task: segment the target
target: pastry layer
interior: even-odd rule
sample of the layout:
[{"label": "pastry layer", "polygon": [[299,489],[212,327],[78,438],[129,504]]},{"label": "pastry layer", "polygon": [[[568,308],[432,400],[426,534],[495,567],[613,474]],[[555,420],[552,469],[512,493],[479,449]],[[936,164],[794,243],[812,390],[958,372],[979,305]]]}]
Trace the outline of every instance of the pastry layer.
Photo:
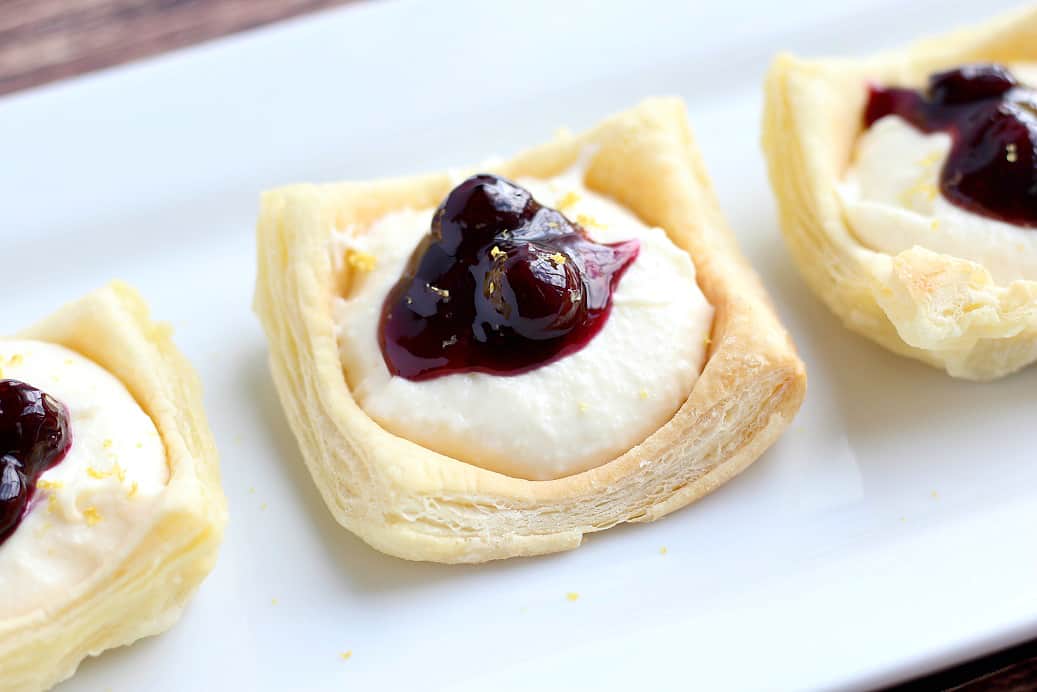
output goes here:
[{"label": "pastry layer", "polygon": [[[924,134],[898,116],[886,116],[862,133],[856,145],[853,161],[840,188],[840,193],[850,226],[862,243],[879,252],[896,254],[917,245],[933,251],[974,261],[984,266],[1000,284],[1018,279],[1037,280],[1037,231],[1008,224],[964,209],[948,201],[939,191],[939,178],[951,146],[950,135],[943,133]],[[1012,73],[1024,83],[1037,84],[1037,65],[1012,65]]]},{"label": "pastry layer", "polygon": [[69,408],[72,444],[62,461],[42,475],[33,502],[17,530],[0,547],[0,592],[11,596],[0,600],[0,620],[39,610],[59,602],[97,571],[120,559],[125,549],[148,530],[154,518],[158,496],[164,491],[169,476],[164,447],[154,424],[121,383],[109,373],[77,353],[58,345],[19,339],[0,339],[0,377],[21,380],[55,397]]},{"label": "pastry layer", "polygon": [[893,351],[944,369],[952,376],[982,381],[1003,376],[1037,360],[1037,281],[1019,279],[1004,283],[980,262],[916,244],[894,253],[878,250],[865,241],[858,222],[851,227],[840,190],[861,133],[869,84],[917,88],[932,74],[970,63],[1037,64],[1037,8],[1024,8],[978,26],[921,41],[897,51],[858,60],[834,59],[806,60],[783,54],[775,60],[767,80],[763,143],[784,233],[794,259],[813,290],[850,328]]},{"label": "pastry layer", "polygon": [[15,692],[45,690],[73,674],[82,659],[166,630],[176,622],[187,602],[214,565],[226,520],[226,503],[220,483],[217,452],[205,416],[200,384],[191,366],[172,343],[170,327],[151,321],[144,300],[129,286],[116,282],[69,304],[17,336],[59,345],[82,355],[113,376],[129,393],[158,429],[168,470],[168,481],[157,497],[152,518],[120,546],[117,558],[108,561],[43,609],[0,620],[0,689]]},{"label": "pastry layer", "polygon": [[541,204],[562,209],[568,217],[582,223],[595,241],[607,243],[639,237],[642,249],[614,292],[612,310],[601,332],[577,352],[523,374],[508,376],[479,373],[454,374],[420,382],[390,375],[379,348],[378,325],[385,296],[399,278],[417,243],[427,232],[435,208],[394,211],[365,228],[349,227],[333,235],[332,262],[352,262],[361,265],[346,297],[336,299],[334,316],[344,365],[354,396],[363,409],[387,430],[448,456],[516,477],[539,480],[563,477],[599,465],[639,443],[668,420],[687,397],[700,374],[714,313],[695,281],[695,268],[688,254],[674,245],[662,229],[648,227],[626,209],[583,186],[582,171],[577,168],[549,180],[518,179]]},{"label": "pastry layer", "polygon": [[807,382],[802,364],[722,216],[689,127],[683,104],[677,99],[652,99],[610,118],[580,136],[565,135],[493,167],[491,171],[512,179],[550,179],[573,167],[587,150],[594,152],[586,163],[585,186],[621,204],[647,225],[662,228],[673,243],[694,258],[697,283],[715,311],[711,342],[701,374],[675,414],[641,443],[593,469],[554,480],[532,481],[501,474],[437,453],[382,428],[359,406],[344,376],[332,310],[335,296],[345,295],[360,269],[348,263],[332,264],[329,248],[333,228],[366,227],[393,211],[434,207],[456,185],[457,176],[440,174],[381,181],[292,186],[264,193],[257,235],[258,265],[255,306],[268,336],[271,371],[287,417],[315,483],[336,519],[377,549],[403,558],[444,562],[474,562],[575,549],[587,533],[604,530],[619,523],[653,521],[711,492],[752,463],[784,430],[802,402]]}]

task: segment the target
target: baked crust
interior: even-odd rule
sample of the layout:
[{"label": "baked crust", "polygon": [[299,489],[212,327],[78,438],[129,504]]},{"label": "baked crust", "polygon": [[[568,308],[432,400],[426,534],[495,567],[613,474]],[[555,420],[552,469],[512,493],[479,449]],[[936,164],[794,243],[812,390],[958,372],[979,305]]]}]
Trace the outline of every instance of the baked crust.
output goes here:
[{"label": "baked crust", "polygon": [[1021,280],[998,286],[985,267],[975,262],[915,247],[893,255],[870,250],[859,243],[845,219],[836,188],[851,160],[855,142],[862,129],[867,82],[918,87],[934,72],[968,62],[1020,62],[1037,60],[1037,8],[1027,8],[973,28],[918,42],[902,50],[860,60],[802,60],[787,54],[776,58],[767,77],[763,143],[784,234],[800,270],[810,286],[849,327],[893,351],[943,368],[952,376],[982,381],[1006,375],[1037,360],[1037,282]]},{"label": "baked crust", "polygon": [[581,136],[563,135],[494,169],[508,177],[554,177],[573,165],[583,151],[595,150],[587,168],[585,185],[620,202],[650,225],[662,227],[676,244],[693,255],[701,289],[716,311],[711,346],[704,369],[691,394],[672,419],[636,447],[597,468],[557,480],[531,481],[506,476],[438,454],[382,429],[354,402],[345,379],[332,317],[332,299],[348,289],[351,268],[334,271],[328,246],[332,230],[348,224],[363,228],[382,215],[402,207],[433,208],[454,186],[448,174],[360,183],[292,186],[264,193],[258,228],[258,271],[255,306],[269,338],[271,369],[286,415],[321,494],[336,519],[375,548],[402,558],[443,562],[476,562],[577,548],[584,535],[623,522],[653,521],[707,494],[747,467],[779,436],[800,406],[805,390],[805,372],[760,283],[740,253],[721,214],[679,99],[654,99],[611,118]]},{"label": "baked crust", "polygon": [[154,523],[138,543],[127,545],[119,560],[70,592],[65,600],[45,610],[0,623],[0,688],[7,690],[45,690],[72,675],[82,659],[166,630],[175,623],[190,596],[214,566],[226,519],[226,502],[220,482],[217,451],[204,414],[201,387],[193,369],[172,343],[170,327],[150,321],[146,304],[136,291],[123,283],[113,283],[59,309],[56,313],[16,336],[64,345],[97,363],[119,378],[153,420],[166,448],[170,477],[156,510]]}]

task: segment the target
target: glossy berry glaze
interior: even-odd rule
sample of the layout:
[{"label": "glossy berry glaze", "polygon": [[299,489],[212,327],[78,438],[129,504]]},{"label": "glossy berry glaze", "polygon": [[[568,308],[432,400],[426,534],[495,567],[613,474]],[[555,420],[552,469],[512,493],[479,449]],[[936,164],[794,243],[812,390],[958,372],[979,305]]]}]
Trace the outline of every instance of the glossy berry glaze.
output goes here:
[{"label": "glossy berry glaze", "polygon": [[63,404],[44,392],[18,380],[4,379],[0,381],[0,545],[4,542],[17,528],[30,505],[39,477],[63,459],[72,443],[68,412]]},{"label": "glossy berry glaze", "polygon": [[941,173],[940,188],[944,197],[954,204],[972,212],[1019,226],[1037,227],[1037,92],[1020,84],[1005,68],[997,65],[968,65],[931,76],[926,93],[905,89],[871,87],[865,118],[867,127],[888,114],[899,115],[924,133],[945,132],[951,136],[952,147]]},{"label": "glossy berry glaze", "polygon": [[603,326],[610,312],[612,292],[639,252],[639,241],[633,240],[607,245],[591,241],[584,229],[556,210],[539,204],[526,190],[501,177],[485,174],[470,177],[452,190],[434,214],[430,232],[418,245],[402,276],[385,299],[379,329],[379,342],[390,373],[412,380],[423,380],[460,372],[482,372],[500,375],[516,375],[539,367],[583,348]]}]

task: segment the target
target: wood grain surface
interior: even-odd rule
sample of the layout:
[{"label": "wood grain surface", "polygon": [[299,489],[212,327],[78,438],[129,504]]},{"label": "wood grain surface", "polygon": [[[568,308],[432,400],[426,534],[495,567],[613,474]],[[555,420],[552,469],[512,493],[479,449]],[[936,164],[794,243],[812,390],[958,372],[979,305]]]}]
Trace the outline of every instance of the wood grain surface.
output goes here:
[{"label": "wood grain surface", "polygon": [[[341,5],[356,0],[0,0],[0,95],[160,53],[315,10]],[[1028,643],[892,688],[902,692],[921,690],[952,690],[1014,692],[1037,691],[1037,639]]]},{"label": "wood grain surface", "polygon": [[315,10],[344,4],[350,0],[0,0],[0,94],[6,93],[137,59]]}]

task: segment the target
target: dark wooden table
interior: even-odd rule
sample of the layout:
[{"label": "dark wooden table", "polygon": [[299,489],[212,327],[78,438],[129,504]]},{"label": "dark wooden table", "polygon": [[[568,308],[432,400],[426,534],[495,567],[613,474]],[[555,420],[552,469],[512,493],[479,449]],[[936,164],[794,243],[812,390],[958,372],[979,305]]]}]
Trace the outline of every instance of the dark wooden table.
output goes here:
[{"label": "dark wooden table", "polygon": [[[352,0],[0,0],[0,95],[163,52],[315,10],[346,4]],[[1025,644],[898,686],[896,690],[993,690],[1019,692],[1037,689],[1037,639]]]}]

